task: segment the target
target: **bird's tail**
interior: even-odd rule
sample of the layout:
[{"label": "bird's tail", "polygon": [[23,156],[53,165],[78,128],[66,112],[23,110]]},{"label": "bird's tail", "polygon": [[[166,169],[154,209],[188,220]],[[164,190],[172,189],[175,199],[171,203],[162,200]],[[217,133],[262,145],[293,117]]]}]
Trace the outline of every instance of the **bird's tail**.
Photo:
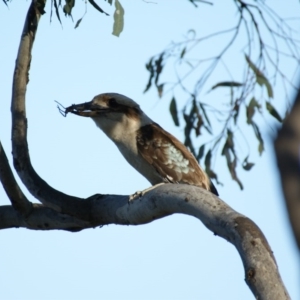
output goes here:
[{"label": "bird's tail", "polygon": [[210,191],[214,194],[218,196],[219,196],[218,192],[212,181],[210,179]]}]

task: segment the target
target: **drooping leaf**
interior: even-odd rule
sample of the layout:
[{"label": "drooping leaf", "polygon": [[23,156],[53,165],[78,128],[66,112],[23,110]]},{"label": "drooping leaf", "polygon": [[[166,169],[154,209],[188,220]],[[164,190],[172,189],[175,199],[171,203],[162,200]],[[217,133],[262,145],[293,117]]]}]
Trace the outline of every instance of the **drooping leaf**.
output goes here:
[{"label": "drooping leaf", "polygon": [[214,85],[211,89],[211,90],[215,89],[219,87],[239,87],[243,85],[242,83],[231,81],[223,81],[225,82],[220,82]]},{"label": "drooping leaf", "polygon": [[172,97],[172,100],[171,100],[169,109],[173,120],[175,125],[178,126],[180,125],[178,117],[178,114],[176,101],[174,97]]},{"label": "drooping leaf", "polygon": [[261,155],[264,150],[264,142],[261,135],[259,128],[256,123],[255,124],[252,120],[252,123],[251,123],[256,137],[259,142],[258,150],[260,155]]},{"label": "drooping leaf", "polygon": [[204,124],[204,122],[202,116],[199,111],[196,100],[194,97],[192,104],[192,109],[191,113],[193,114],[194,122],[194,127],[196,135],[197,138],[201,133],[201,128]]},{"label": "drooping leaf", "polygon": [[7,2],[9,1],[7,0],[3,0],[4,4],[8,7]]},{"label": "drooping leaf", "polygon": [[154,81],[156,87],[159,93],[159,95],[161,94],[162,90],[164,84],[159,84],[159,79],[163,69],[164,65],[163,66],[165,52],[163,52],[157,56],[151,58],[147,64],[146,63],[146,68],[150,73],[149,79],[146,87],[144,91],[144,93],[148,91],[152,85],[153,81]]},{"label": "drooping leaf", "polygon": [[205,161],[204,162],[206,170],[210,170],[211,168],[211,159],[212,157],[211,148],[207,153],[205,157]]},{"label": "drooping leaf", "polygon": [[158,59],[154,61],[155,65],[155,70],[156,74],[155,79],[155,84],[158,85],[159,77],[163,69],[163,64],[164,52],[162,52],[158,58]]},{"label": "drooping leaf", "polygon": [[230,149],[234,149],[234,145],[233,136],[234,138],[233,132],[229,129],[227,129],[227,139],[226,143],[229,145]]},{"label": "drooping leaf", "polygon": [[252,69],[256,76],[264,76],[263,74],[256,66],[246,54],[245,53],[245,58],[250,68]]},{"label": "drooping leaf", "polygon": [[255,109],[260,109],[261,107],[260,105],[254,97],[250,100],[248,107],[247,105],[246,107],[246,111],[247,123],[250,124],[252,123],[252,119],[255,113]]},{"label": "drooping leaf", "polygon": [[91,5],[97,10],[101,13],[103,13],[108,16],[109,14],[104,11],[94,0],[88,0]]},{"label": "drooping leaf", "polygon": [[211,148],[207,153],[205,157],[204,163],[205,165],[205,170],[208,176],[211,178],[215,179],[217,182],[217,183],[222,185],[222,183],[218,181],[218,179],[217,175],[211,168],[211,159],[212,157]]},{"label": "drooping leaf", "polygon": [[242,182],[240,180],[237,175],[236,171],[237,161],[237,157],[235,156],[229,167],[230,172],[233,180],[235,180],[238,184],[241,190],[245,189],[243,187],[243,186]]},{"label": "drooping leaf", "polygon": [[180,57],[181,60],[183,58],[186,52],[186,48],[185,46],[181,52]]},{"label": "drooping leaf", "polygon": [[57,4],[57,0],[54,0],[53,4],[54,2],[54,4],[56,15],[60,23],[61,24],[62,24],[59,13],[58,5]]},{"label": "drooping leaf", "polygon": [[83,18],[83,17],[79,19],[78,19],[75,25],[74,29],[76,29],[80,24]]},{"label": "drooping leaf", "polygon": [[187,138],[190,137],[190,134],[193,128],[193,123],[191,119],[190,120],[190,116],[184,113],[183,116],[186,123],[184,130],[185,134],[186,139]]},{"label": "drooping leaf", "polygon": [[257,77],[257,83],[262,86],[263,84],[266,87],[269,98],[273,98],[273,91],[272,87],[270,83],[265,76],[261,76]]},{"label": "drooping leaf", "polygon": [[234,147],[233,134],[233,132],[232,131],[228,129],[227,132],[227,138],[222,150],[222,155],[225,156],[226,162],[227,162],[227,166],[233,180],[237,182],[241,190],[243,190],[243,185],[239,178],[238,178],[236,170],[237,162],[237,158]]},{"label": "drooping leaf", "polygon": [[115,0],[115,6],[114,21],[113,30],[112,34],[118,37],[123,30],[124,26],[124,13],[125,13],[124,9],[120,3],[119,0]]},{"label": "drooping leaf", "polygon": [[158,96],[161,98],[163,94],[164,83],[163,85],[163,83],[158,85],[157,86]]},{"label": "drooping leaf", "polygon": [[65,0],[65,5],[63,6],[63,10],[65,14],[65,15],[72,16],[72,10],[75,5],[75,0]]},{"label": "drooping leaf", "polygon": [[263,72],[260,71],[250,59],[246,54],[245,56],[246,60],[249,66],[255,74],[256,76],[256,82],[261,86],[265,85],[264,86],[266,87],[269,98],[273,98],[273,91],[272,87],[270,83],[263,73]]},{"label": "drooping leaf", "polygon": [[251,168],[256,164],[249,162],[248,161],[248,155],[244,160],[242,165],[243,169],[247,171],[251,170]]},{"label": "drooping leaf", "polygon": [[148,91],[152,84],[152,80],[153,80],[155,74],[154,73],[153,60],[153,56],[146,65],[146,68],[150,73],[149,79],[146,87],[144,91],[144,93]]},{"label": "drooping leaf", "polygon": [[280,122],[282,122],[283,121],[281,117],[277,111],[274,107],[270,102],[266,101],[266,107],[270,114],[276,119]]},{"label": "drooping leaf", "polygon": [[207,114],[206,111],[205,107],[200,101],[199,105],[202,112],[209,127],[211,128],[211,124]]},{"label": "drooping leaf", "polygon": [[234,113],[233,118],[235,126],[237,123],[237,119],[239,115],[240,107],[240,105],[238,101],[236,101],[233,109]]},{"label": "drooping leaf", "polygon": [[199,162],[202,158],[204,154],[205,146],[205,144],[203,144],[199,149],[198,154],[196,158]]},{"label": "drooping leaf", "polygon": [[200,134],[201,136],[201,127],[204,126],[205,126],[201,115],[199,114],[198,113],[196,125],[194,127],[196,135],[197,138]]},{"label": "drooping leaf", "polygon": [[184,130],[185,134],[185,138],[184,145],[189,148],[193,155],[196,156],[195,149],[194,149],[192,141],[190,137],[191,132],[193,128],[193,120],[189,117],[191,116],[184,113],[183,116],[186,123]]}]

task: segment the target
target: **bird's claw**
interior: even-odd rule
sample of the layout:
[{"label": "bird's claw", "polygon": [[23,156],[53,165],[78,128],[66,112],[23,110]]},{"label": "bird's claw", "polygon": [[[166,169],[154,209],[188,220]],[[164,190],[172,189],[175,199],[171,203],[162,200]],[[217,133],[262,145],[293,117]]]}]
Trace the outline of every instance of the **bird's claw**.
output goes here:
[{"label": "bird's claw", "polygon": [[128,202],[134,201],[135,200],[144,196],[145,192],[143,191],[138,191],[133,194],[129,196],[129,198]]}]

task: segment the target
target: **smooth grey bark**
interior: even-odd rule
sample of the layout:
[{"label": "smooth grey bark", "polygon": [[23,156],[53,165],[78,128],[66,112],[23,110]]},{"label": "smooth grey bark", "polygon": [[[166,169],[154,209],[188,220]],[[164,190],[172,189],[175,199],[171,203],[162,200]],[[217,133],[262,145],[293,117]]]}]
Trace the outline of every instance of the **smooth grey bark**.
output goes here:
[{"label": "smooth grey bark", "polygon": [[[245,280],[256,299],[290,299],[279,274],[277,265],[271,249],[265,237],[256,224],[248,218],[235,211],[220,199],[209,192],[198,187],[180,184],[166,184],[158,186],[141,197],[129,202],[128,196],[108,195],[96,195],[83,199],[67,195],[56,190],[47,184],[35,171],[31,164],[27,142],[27,123],[25,105],[25,97],[31,58],[31,51],[39,19],[44,10],[45,0],[33,0],[27,15],[21,40],[14,74],[12,104],[12,143],[14,166],[23,183],[35,198],[39,200],[43,205],[32,204],[21,192],[11,172],[7,171],[0,172],[0,178],[3,185],[9,184],[10,188],[4,188],[13,206],[0,206],[0,228],[22,227],[39,230],[58,229],[76,231],[83,229],[107,224],[134,225],[144,224],[175,213],[182,213],[196,217],[210,230],[216,235],[225,239],[234,245],[239,253],[245,269]],[[0,158],[0,171],[10,169],[7,160]],[[4,154],[2,147],[0,153]]]}]

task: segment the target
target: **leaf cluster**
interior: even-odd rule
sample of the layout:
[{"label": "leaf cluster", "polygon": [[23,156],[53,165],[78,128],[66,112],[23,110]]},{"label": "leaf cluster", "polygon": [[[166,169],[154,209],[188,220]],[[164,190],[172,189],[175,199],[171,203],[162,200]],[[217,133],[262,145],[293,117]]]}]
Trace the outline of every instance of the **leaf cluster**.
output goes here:
[{"label": "leaf cluster", "polygon": [[[238,166],[248,172],[254,166],[254,162],[249,162],[250,152],[248,138],[243,132],[248,129],[241,130],[241,125],[245,123],[252,128],[252,132],[258,143],[257,152],[262,155],[265,148],[264,141],[258,121],[258,116],[264,117],[266,113],[279,122],[283,122],[283,118],[279,112],[274,100],[274,86],[279,78],[284,87],[288,84],[293,88],[295,87],[290,79],[285,75],[283,70],[280,66],[280,60],[284,58],[297,67],[300,61],[300,55],[299,51],[300,41],[292,37],[295,30],[263,1],[258,0],[248,3],[238,0],[233,0],[238,13],[236,26],[198,38],[194,29],[190,30],[182,42],[175,42],[158,54],[151,57],[146,65],[149,76],[144,92],[149,91],[151,87],[155,87],[160,97],[172,92],[170,104],[170,113],[176,126],[183,122],[185,137],[185,144],[199,161],[203,158],[206,170],[210,177],[218,180],[217,172],[213,171],[212,161],[218,156],[224,157],[231,177],[242,189],[243,185],[238,176]],[[247,44],[243,50],[244,59],[240,57],[241,65],[244,64],[244,71],[241,78],[234,78],[230,72],[231,63],[226,61],[226,54],[237,42],[238,36],[246,32]],[[196,59],[190,53],[212,41],[221,35],[228,36],[227,42],[215,56],[209,57],[199,55]],[[222,88],[229,90],[225,112],[222,103],[207,103],[202,93],[207,87],[211,93]],[[220,65],[225,66],[229,77],[224,80],[217,82],[210,87],[208,85],[209,80]],[[167,82],[164,78],[163,73],[171,64],[174,69],[177,77],[176,82]],[[196,137],[207,135],[208,142],[204,143],[197,148],[192,133]],[[246,155],[237,151],[236,144],[240,144],[241,137],[248,148]],[[178,111],[178,91],[187,95],[182,109]],[[196,79],[192,88],[185,82],[192,76]],[[286,51],[282,51],[283,45]],[[217,129],[217,133],[213,133]]]},{"label": "leaf cluster", "polygon": [[[50,18],[52,21],[52,14],[54,9],[58,21],[62,24],[61,17],[61,12],[63,12],[66,17],[70,17],[73,21],[72,11],[73,12],[76,2],[76,0],[51,0],[51,11]],[[124,9],[121,4],[119,0],[106,0],[111,7],[114,3],[115,8],[114,13],[114,19],[113,30],[112,35],[119,36],[123,30],[124,26]],[[85,11],[82,17],[77,20],[74,27],[75,29],[78,28],[87,13],[87,9],[88,5],[89,5],[99,12],[104,15],[109,16],[109,14],[94,0],[85,0]]]}]

